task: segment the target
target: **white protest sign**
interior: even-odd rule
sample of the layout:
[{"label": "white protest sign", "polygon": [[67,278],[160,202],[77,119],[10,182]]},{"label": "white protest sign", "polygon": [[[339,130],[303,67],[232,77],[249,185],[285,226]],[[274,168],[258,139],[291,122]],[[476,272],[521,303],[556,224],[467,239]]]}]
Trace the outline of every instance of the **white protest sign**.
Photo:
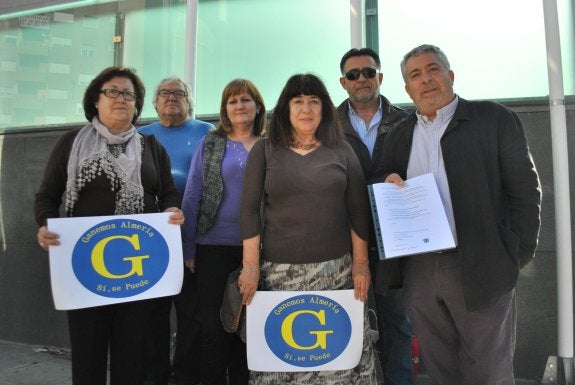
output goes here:
[{"label": "white protest sign", "polygon": [[364,311],[364,303],[354,299],[354,290],[334,290],[330,291],[257,291],[251,303],[247,306],[246,323],[248,366],[251,371],[276,371],[293,372],[335,370],[346,370],[357,366],[361,357],[363,341]]},{"label": "white protest sign", "polygon": [[171,212],[162,213],[119,216],[78,217],[48,219],[48,230],[59,234],[61,245],[49,247],[50,269],[52,290],[56,309],[65,310],[90,307],[174,295],[180,292],[183,278],[183,261],[180,226],[167,223]]}]

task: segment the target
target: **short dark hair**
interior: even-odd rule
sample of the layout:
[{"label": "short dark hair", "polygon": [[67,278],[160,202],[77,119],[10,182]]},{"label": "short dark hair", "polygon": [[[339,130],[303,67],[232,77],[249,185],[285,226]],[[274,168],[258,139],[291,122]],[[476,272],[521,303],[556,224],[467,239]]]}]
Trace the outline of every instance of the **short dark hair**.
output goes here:
[{"label": "short dark hair", "polygon": [[313,95],[319,97],[322,102],[322,115],[320,124],[316,132],[316,136],[322,143],[328,147],[337,145],[343,142],[343,131],[337,119],[335,107],[324,84],[320,78],[316,75],[307,73],[308,74],[295,74],[289,78],[281,93],[272,113],[269,130],[269,137],[271,145],[277,145],[285,147],[289,147],[293,140],[293,129],[290,120],[290,112],[289,103],[292,98],[302,95]]},{"label": "short dark hair", "polygon": [[362,48],[358,49],[356,48],[352,48],[344,54],[340,62],[340,70],[343,75],[344,73],[345,62],[352,57],[365,56],[369,56],[373,58],[376,64],[378,71],[381,67],[381,62],[379,57],[377,53],[373,49],[369,48]]},{"label": "short dark hair", "polygon": [[105,69],[96,76],[89,84],[85,92],[83,100],[83,105],[85,116],[90,123],[95,116],[98,116],[98,110],[96,107],[96,103],[100,97],[102,85],[108,81],[116,77],[129,79],[132,83],[134,87],[135,97],[135,108],[134,115],[132,119],[132,125],[136,122],[141,114],[144,102],[145,92],[145,87],[142,81],[136,74],[136,70],[132,68],[112,66]]},{"label": "short dark hair", "polygon": [[264,101],[262,95],[253,82],[249,80],[237,78],[227,84],[222,93],[220,109],[220,118],[218,126],[214,132],[216,135],[225,136],[231,131],[231,122],[228,116],[226,107],[229,98],[244,92],[248,93],[253,99],[259,109],[259,113],[257,113],[255,118],[253,132],[254,136],[260,136],[264,132],[266,124],[266,111]]},{"label": "short dark hair", "polygon": [[435,54],[446,70],[450,70],[450,64],[446,55],[439,47],[432,45],[428,44],[424,44],[410,50],[407,54],[405,54],[400,64],[401,71],[403,79],[407,84],[407,73],[406,64],[409,59],[416,56],[426,53],[431,53]]}]

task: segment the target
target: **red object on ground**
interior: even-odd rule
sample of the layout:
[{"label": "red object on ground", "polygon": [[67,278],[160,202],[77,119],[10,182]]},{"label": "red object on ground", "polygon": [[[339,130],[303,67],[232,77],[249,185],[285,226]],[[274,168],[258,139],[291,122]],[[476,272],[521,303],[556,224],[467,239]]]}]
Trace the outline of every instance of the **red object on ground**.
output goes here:
[{"label": "red object on ground", "polygon": [[416,336],[412,336],[412,355],[413,373],[414,379],[416,378],[419,372],[420,364],[420,356],[419,343]]}]

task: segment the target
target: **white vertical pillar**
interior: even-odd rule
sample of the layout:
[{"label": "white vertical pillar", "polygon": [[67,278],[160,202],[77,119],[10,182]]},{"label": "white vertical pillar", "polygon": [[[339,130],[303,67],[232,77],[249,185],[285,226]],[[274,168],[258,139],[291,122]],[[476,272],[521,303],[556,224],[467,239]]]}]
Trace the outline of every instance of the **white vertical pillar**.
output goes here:
[{"label": "white vertical pillar", "polygon": [[[196,94],[196,57],[198,15],[198,0],[187,0],[187,21],[186,26],[185,67],[184,80],[189,83],[195,100]],[[193,114],[195,116],[195,108]]]},{"label": "white vertical pillar", "polygon": [[351,48],[361,48],[363,45],[363,25],[364,21],[362,4],[363,0],[350,0],[350,30]]},{"label": "white vertical pillar", "polygon": [[568,148],[562,68],[557,6],[556,0],[543,0],[548,72],[552,145],[553,172],[554,182],[556,242],[557,253],[558,331],[558,356],[564,358],[573,358],[573,297],[572,274],[571,221],[569,180]]}]

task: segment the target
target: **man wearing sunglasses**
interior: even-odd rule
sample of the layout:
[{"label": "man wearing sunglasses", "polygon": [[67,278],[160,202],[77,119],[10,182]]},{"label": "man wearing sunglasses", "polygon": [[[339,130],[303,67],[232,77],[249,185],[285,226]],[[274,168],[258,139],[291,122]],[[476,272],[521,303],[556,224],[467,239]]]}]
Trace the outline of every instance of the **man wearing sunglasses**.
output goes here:
[{"label": "man wearing sunglasses", "polygon": [[[380,92],[383,75],[380,71],[381,64],[378,54],[370,48],[354,48],[345,53],[340,62],[341,77],[340,83],[350,96],[337,109],[338,117],[344,131],[346,139],[352,147],[360,161],[367,182],[372,175],[372,167],[383,156],[381,151],[385,134],[398,124],[409,113],[390,103]],[[412,329],[402,301],[402,288],[378,290],[378,282],[383,281],[383,275],[391,274],[383,269],[383,263],[379,263],[379,258],[375,235],[372,227],[369,243],[370,268],[375,289],[375,304],[380,334],[379,342],[380,358],[386,385],[410,385],[414,384],[412,360]]]},{"label": "man wearing sunglasses", "polygon": [[[195,316],[197,298],[194,267],[186,265],[181,293],[173,297],[166,297],[154,311],[154,329],[150,333],[147,368],[147,378],[146,385],[167,385],[171,369],[170,356],[170,315],[173,300],[176,312],[176,346],[173,362],[173,371],[178,385],[192,385],[199,382],[200,364],[199,350],[200,342],[200,327]],[[178,77],[169,77],[160,81],[154,92],[153,104],[161,120],[138,129],[141,134],[154,135],[165,148],[170,157],[172,174],[177,190],[182,195],[184,191],[191,160],[198,142],[213,126],[209,123],[191,118],[193,110],[193,102],[190,87]]]}]

